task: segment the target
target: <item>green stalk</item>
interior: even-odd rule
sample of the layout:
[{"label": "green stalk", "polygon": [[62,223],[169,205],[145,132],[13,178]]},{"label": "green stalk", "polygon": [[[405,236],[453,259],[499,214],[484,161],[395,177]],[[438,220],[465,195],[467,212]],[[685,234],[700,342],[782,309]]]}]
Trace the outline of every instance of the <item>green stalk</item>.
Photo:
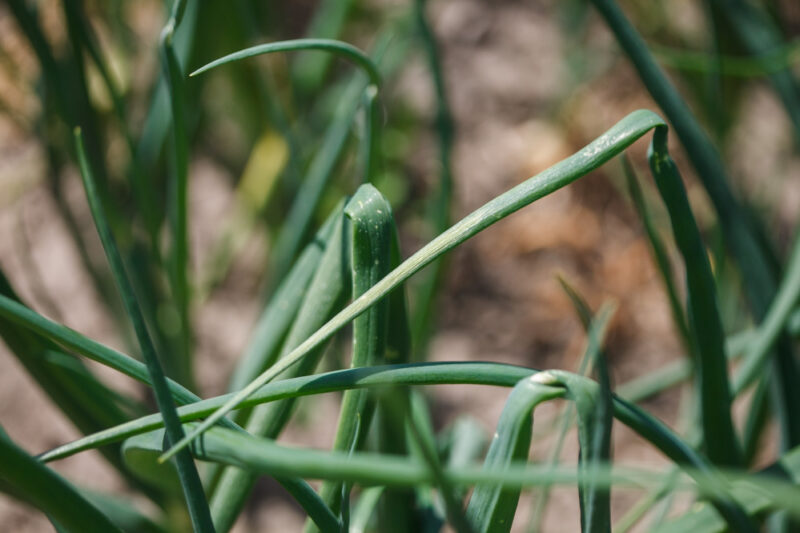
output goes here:
[{"label": "green stalk", "polygon": [[[352,292],[354,298],[367,291],[389,271],[392,230],[392,214],[390,205],[372,185],[367,184],[361,186],[345,208],[345,213],[350,222],[351,242],[350,261]],[[383,362],[386,352],[388,301],[383,301],[353,321],[353,344],[351,367],[355,368],[372,366]],[[369,429],[375,405],[374,400],[364,390],[355,390],[344,393],[333,449],[341,451],[360,448]],[[321,497],[336,514],[341,510],[342,483],[323,483]]]},{"label": "green stalk", "polygon": [[701,423],[703,431],[703,440],[707,454],[713,463],[732,466],[741,463],[741,452],[731,416],[731,396],[727,374],[727,364],[725,350],[725,339],[717,304],[715,284],[706,252],[676,166],[666,151],[666,130],[655,130],[648,157],[650,167],[660,194],[669,214],[675,241],[685,263],[688,295],[689,325],[696,351],[695,364],[699,395]]},{"label": "green stalk", "polygon": [[343,205],[339,205],[330,215],[312,241],[301,254],[293,267],[278,287],[269,303],[258,320],[248,343],[235,369],[228,388],[232,392],[239,390],[267,368],[272,365],[279,354],[279,349],[297,314],[314,275],[318,268],[330,240],[336,224],[341,222]]},{"label": "green stalk", "polygon": [[[613,304],[606,304],[601,307],[596,316],[592,317],[591,312],[584,300],[563,278],[559,277],[559,281],[573,303],[577,311],[587,335],[587,344],[577,372],[578,375],[584,376],[591,372],[596,365],[597,360],[602,356],[602,350],[608,325],[615,312],[616,308]],[[558,464],[568,430],[572,426],[575,406],[573,403],[569,403],[560,416],[561,424],[554,444],[551,449],[548,464],[554,466]],[[532,515],[529,521],[529,531],[539,531],[550,494],[550,487],[544,486],[542,491],[538,495]]]},{"label": "green stalk", "polygon": [[622,155],[622,163],[628,189],[632,202],[645,230],[652,253],[667,295],[673,322],[678,331],[685,349],[690,358],[696,357],[695,348],[678,292],[673,279],[672,269],[667,250],[659,235],[656,225],[651,216],[637,179],[633,166],[627,156]]},{"label": "green stalk", "polygon": [[[579,470],[586,471],[599,465],[610,464],[611,430],[613,418],[611,405],[612,399],[604,360],[601,355],[596,361],[601,379],[599,384],[579,375],[557,370],[543,372],[538,375],[539,381],[544,384],[563,387],[568,398],[575,403],[578,421],[578,438],[580,446],[579,463]],[[610,492],[594,483],[590,482],[579,486],[581,517],[581,529],[583,533],[602,532],[610,532]]]},{"label": "green stalk", "polygon": [[[341,479],[366,486],[379,485],[403,486],[433,483],[431,471],[419,460],[362,452],[346,453],[292,448],[280,445],[275,442],[215,427],[203,435],[202,439],[193,445],[193,450],[202,460],[217,461],[255,470],[272,475],[298,475],[314,479]],[[554,470],[544,467],[517,462],[512,462],[504,469],[490,469],[478,467],[463,467],[456,471],[444,470],[445,474],[455,483],[467,485],[482,484],[502,485],[508,488],[534,486],[545,483],[583,486],[589,484],[604,488],[619,487],[644,488],[661,484],[665,473],[649,470],[592,465],[583,469],[561,468]],[[725,472],[722,476],[709,476],[703,472],[688,468],[687,472],[695,479],[692,483],[678,482],[672,488],[676,490],[689,490],[705,496],[724,493],[738,504],[748,505],[750,499],[773,508],[782,508],[800,516],[800,490],[792,483],[764,476],[754,478],[749,474],[738,471]],[[800,477],[800,449],[795,449],[781,459],[780,466],[791,472],[794,478]]]},{"label": "green stalk", "polygon": [[[378,399],[376,417],[377,445],[379,452],[397,455],[406,455],[410,448],[407,436],[406,419],[402,416],[396,416],[393,409],[395,396],[403,397],[411,394],[410,416],[418,422],[415,429],[423,436],[435,440],[432,424],[424,424],[428,413],[427,404],[421,394],[397,388],[390,388],[375,395]],[[386,364],[403,364],[411,361],[411,337],[406,299],[405,286],[402,285],[388,296],[388,327],[385,358]],[[408,510],[418,507],[413,490],[405,489],[388,489],[383,492],[378,505],[377,528],[387,533],[401,533],[419,526],[417,518],[420,512],[409,514]],[[390,269],[395,268],[402,260],[399,245],[399,238],[396,225],[391,219]],[[361,506],[362,495],[357,505]],[[356,512],[363,511],[357,507]],[[354,512],[353,521],[357,518]]]},{"label": "green stalk", "polygon": [[169,219],[172,238],[170,264],[173,303],[178,319],[178,331],[166,331],[177,353],[164,362],[172,375],[179,381],[191,386],[193,382],[192,338],[190,308],[191,294],[188,277],[189,262],[188,211],[188,183],[189,151],[185,115],[185,94],[183,72],[174,49],[173,41],[175,30],[181,19],[186,6],[186,0],[176,0],[173,5],[173,11],[162,33],[160,42],[166,78],[168,83],[172,121],[173,140],[172,169],[173,179],[170,183]]},{"label": "green stalk", "polygon": [[[160,412],[164,419],[170,442],[179,442],[184,435],[175,407],[172,402],[169,388],[132,287],[124,269],[123,263],[96,192],[94,182],[84,150],[80,130],[76,128],[75,135],[76,150],[87,198],[99,236],[121,294],[124,306],[140,344]],[[184,451],[176,456],[176,466],[194,529],[200,533],[213,532],[214,530],[202,485],[191,455],[188,451]]]},{"label": "green stalk", "polygon": [[459,492],[441,463],[428,407],[424,397],[420,394],[395,389],[384,395],[383,405],[386,411],[398,410],[396,418],[406,422],[402,424],[410,435],[408,441],[415,455],[426,465],[432,480],[432,486],[437,488],[444,505],[447,519],[452,528],[458,533],[472,533],[473,529],[466,517]]},{"label": "green stalk", "polygon": [[[440,167],[439,172],[439,190],[436,198],[430,207],[432,226],[435,233],[443,233],[450,224],[450,205],[452,194],[453,171],[452,166],[452,153],[455,140],[455,125],[449,105],[441,60],[435,37],[426,16],[426,0],[414,0],[414,14],[433,83],[436,100],[436,114],[435,125],[438,135]],[[443,259],[434,262],[418,290],[412,328],[413,336],[419,351],[424,351],[431,328],[432,314],[435,303],[435,293],[444,269]],[[423,353],[417,357],[423,359]]]},{"label": "green stalk", "polygon": [[[282,357],[314,331],[341,306],[347,292],[346,241],[345,225],[346,220],[341,211],[337,211],[334,219],[332,233],[323,255],[291,328],[283,342],[281,353]],[[215,524],[221,532],[230,529],[243,506],[257,477],[257,473],[235,468],[225,468],[221,474],[210,499]],[[288,421],[295,401],[287,400],[257,407],[247,419],[246,430],[255,435],[277,438]],[[313,352],[294,372],[312,373],[322,354],[322,346]]]}]

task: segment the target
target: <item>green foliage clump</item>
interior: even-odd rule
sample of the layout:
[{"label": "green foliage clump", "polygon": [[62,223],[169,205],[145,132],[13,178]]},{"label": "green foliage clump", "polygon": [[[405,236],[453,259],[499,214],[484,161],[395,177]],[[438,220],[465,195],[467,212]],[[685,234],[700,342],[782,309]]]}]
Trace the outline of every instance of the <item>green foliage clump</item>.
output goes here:
[{"label": "green foliage clump", "polygon": [[[538,530],[551,485],[577,486],[582,532],[612,531],[611,499],[614,488],[637,489],[646,493],[612,528],[625,532],[650,513],[658,531],[790,531],[800,516],[800,376],[794,346],[799,331],[800,245],[796,242],[782,266],[760,222],[733,190],[730,168],[702,124],[656,60],[717,82],[764,76],[776,92],[790,121],[800,132],[800,93],[791,65],[793,56],[769,6],[733,0],[707,1],[715,57],[648,46],[614,0],[592,1],[660,110],[631,112],[580,150],[453,222],[450,214],[455,129],[447,98],[446,78],[423,0],[393,18],[347,1],[322,0],[311,17],[309,37],[288,39],[275,18],[281,9],[252,2],[173,2],[157,45],[160,67],[145,94],[119,90],[93,25],[95,18],[119,25],[117,8],[62,1],[67,54],[50,45],[39,14],[29,1],[8,0],[7,9],[40,65],[42,142],[49,155],[54,190],[58,191],[61,167],[76,165],[107,263],[89,253],[68,203],[57,202],[91,279],[134,356],[103,345],[30,309],[0,271],[0,336],[29,373],[84,436],[34,457],[0,434],[0,490],[41,510],[59,531],[228,531],[239,517],[260,475],[273,477],[308,515],[308,531],[439,531],[445,523],[457,531],[510,531],[525,489],[536,495],[529,526]],[[591,173],[620,155],[633,207],[645,228],[687,358],[613,388],[604,340],[614,305],[593,311],[566,281],[561,281],[587,332],[587,347],[578,371],[538,370],[493,362],[425,362],[426,344],[435,325],[435,293],[441,288],[445,254],[500,220]],[[196,394],[193,310],[218,289],[249,236],[259,228],[270,233],[272,245],[263,271],[264,309],[223,395],[202,399]],[[419,215],[434,237],[408,258],[401,251],[393,204],[413,203],[397,174],[398,156],[387,130],[388,86],[401,65],[416,52],[425,56],[435,97],[439,171],[436,188]],[[198,275],[190,262],[189,164],[193,154],[218,142],[217,121],[239,122],[253,148],[248,165],[227,161],[239,172],[236,213],[206,270]],[[485,435],[460,425],[436,434],[429,404],[418,388],[449,384],[505,387],[511,390],[481,465]],[[156,514],[80,488],[50,468],[48,463],[97,448],[133,489],[156,503]],[[301,398],[340,391],[342,399],[332,450],[322,451],[277,443]],[[724,245],[713,261],[732,263],[741,286],[721,282],[667,141],[671,128],[711,202]],[[614,422],[622,423],[675,464],[667,473],[614,465],[611,436]],[[694,398],[687,432],[678,434],[636,403],[688,380]],[[556,400],[567,402],[548,464],[529,460],[539,442],[537,406]],[[660,227],[625,149],[640,139],[649,139],[648,164],[669,227]],[[109,367],[152,389],[158,413],[107,385],[82,362],[84,357]],[[770,420],[778,426],[780,451],[766,470],[753,472],[755,452]],[[741,303],[754,326],[732,336],[720,310],[720,293]],[[382,20],[369,52],[341,40],[349,26]],[[575,468],[556,464],[574,416],[580,452]],[[350,368],[321,372],[327,347],[351,351]],[[664,518],[677,492],[691,492],[701,502],[676,518]],[[128,151],[123,161],[108,161],[109,136],[121,140]],[[584,20],[588,3],[569,2],[563,13],[571,21]],[[89,81],[97,73],[111,106],[101,109]],[[730,411],[740,397],[747,407],[747,421],[739,428]],[[685,296],[672,270],[672,242],[685,278]],[[140,125],[131,119],[135,106],[147,110]],[[211,81],[229,84],[222,102]],[[188,67],[222,55],[191,73]],[[278,58],[266,67],[255,56]],[[748,56],[731,58],[730,47]]]}]

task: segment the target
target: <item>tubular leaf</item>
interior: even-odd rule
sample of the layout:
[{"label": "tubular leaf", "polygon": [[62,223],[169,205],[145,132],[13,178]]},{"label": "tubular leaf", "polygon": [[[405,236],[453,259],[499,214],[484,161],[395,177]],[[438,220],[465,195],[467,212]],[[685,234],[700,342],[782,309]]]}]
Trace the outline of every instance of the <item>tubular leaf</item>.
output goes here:
[{"label": "tubular leaf", "polygon": [[305,38],[262,44],[232,53],[211,62],[191,73],[190,76],[195,76],[217,67],[231,62],[264,54],[279,52],[306,50],[322,50],[346,58],[361,68],[367,75],[371,84],[377,87],[381,86],[381,77],[376,65],[363,51],[352,45],[338,40]]},{"label": "tubular leaf", "polygon": [[[283,356],[320,326],[340,307],[345,298],[348,276],[345,253],[346,247],[345,218],[339,209],[335,215],[331,236],[292,326],[283,343],[282,352]],[[245,502],[258,474],[241,469],[225,468],[222,473],[210,499],[215,524],[220,531],[227,531],[233,524]],[[294,401],[288,400],[273,404],[260,406],[251,413],[245,426],[248,432],[257,435],[276,438],[288,421]],[[311,373],[322,354],[321,347],[311,354],[294,372]]]},{"label": "tubular leaf", "polygon": [[[544,384],[540,379],[541,374],[536,374],[520,381],[513,389],[505,405],[484,463],[485,468],[494,469],[508,468],[512,461],[526,461],[530,451],[533,419],[533,411],[538,404],[564,395],[565,389]],[[496,485],[478,485],[474,490],[467,509],[467,516],[477,532],[510,532],[520,495],[519,488],[509,489]]]},{"label": "tubular leaf", "polygon": [[[479,384],[512,387],[522,379],[536,372],[528,368],[496,363],[419,363],[344,370],[283,380],[267,384],[240,406],[246,407],[266,402],[359,387],[412,386],[443,384]],[[634,405],[613,396],[614,416],[684,469],[694,469],[710,479],[714,471],[711,466],[687,444],[661,422]],[[160,415],[150,415],[62,446],[41,456],[44,461],[54,460],[158,428],[163,426]],[[179,408],[179,414],[184,422],[201,419],[231,399],[233,393]],[[729,523],[737,524],[742,511],[722,494],[712,492],[716,497],[714,504]]]},{"label": "tubular leaf", "polygon": [[622,158],[623,168],[630,197],[645,230],[653,255],[657,267],[666,291],[674,324],[678,331],[687,353],[692,356],[694,349],[692,338],[680,299],[673,278],[671,266],[666,248],[659,235],[658,231],[647,206],[632,165],[629,159],[623,154]]},{"label": "tubular leaf", "polygon": [[657,186],[669,214],[675,241],[685,263],[688,295],[689,325],[697,349],[696,366],[704,446],[709,457],[716,464],[733,466],[741,463],[741,455],[731,416],[731,396],[727,374],[727,365],[725,351],[725,340],[717,304],[715,285],[707,255],[676,166],[666,151],[666,130],[655,131],[648,157],[651,169]]},{"label": "tubular leaf", "polygon": [[[593,0],[594,4],[614,33],[619,43],[636,68],[645,86],[662,109],[673,126],[716,210],[725,240],[741,272],[748,301],[757,320],[762,320],[776,292],[776,279],[770,263],[770,251],[765,248],[759,231],[730,189],[730,178],[720,155],[674,86],[657,65],[644,42],[614,0]],[[772,372],[777,402],[776,407],[782,427],[784,446],[800,444],[800,416],[789,407],[800,403],[800,371],[785,336],[781,336],[776,347]]]},{"label": "tubular leaf", "polygon": [[[383,277],[389,270],[392,229],[392,214],[390,205],[372,185],[362,185],[344,209],[350,222],[351,242],[350,262],[353,298],[361,295]],[[372,366],[383,362],[386,349],[388,302],[383,301],[355,319],[353,325],[353,345],[351,367],[355,368]],[[360,448],[370,425],[374,408],[374,399],[370,399],[366,391],[354,390],[344,393],[333,449],[340,451]],[[322,498],[336,513],[341,505],[342,484],[338,483],[324,483],[321,490]]]},{"label": "tubular leaf", "polygon": [[[171,399],[171,394],[152,341],[150,337],[131,285],[125,273],[124,266],[95,189],[94,181],[85,156],[79,128],[75,133],[75,143],[86,195],[102,244],[121,294],[126,311],[132,323],[143,353],[148,372],[152,381],[154,393],[171,442],[178,442],[183,435],[183,430]],[[192,522],[198,532],[213,532],[214,530],[200,479],[190,453],[186,451],[176,457],[176,464]]]},{"label": "tubular leaf", "polygon": [[172,122],[173,141],[172,168],[173,180],[170,184],[170,199],[168,209],[171,235],[170,277],[172,285],[172,302],[179,320],[179,329],[176,335],[172,334],[168,336],[177,338],[173,344],[177,353],[172,353],[165,363],[177,380],[191,386],[193,379],[191,344],[192,339],[190,309],[191,294],[188,276],[189,260],[188,213],[188,179],[189,153],[185,116],[186,95],[184,87],[183,72],[173,45],[174,33],[186,7],[186,0],[175,0],[171,16],[161,34],[161,50],[168,90]]},{"label": "tubular leaf", "polygon": [[333,211],[311,242],[299,257],[294,266],[277,289],[258,321],[240,361],[237,365],[228,388],[230,392],[240,389],[271,365],[279,354],[280,344],[291,326],[324,253],[336,223],[341,223],[342,206]]},{"label": "tubular leaf", "polygon": [[[362,452],[346,453],[287,447],[268,439],[262,439],[215,426],[193,445],[193,452],[201,459],[233,464],[273,475],[297,475],[311,479],[342,479],[365,486],[380,485],[402,486],[433,483],[433,475],[426,465],[417,460],[395,456]],[[457,471],[444,470],[444,474],[456,484],[499,484],[509,488],[554,484],[593,484],[598,487],[622,486],[638,488],[661,485],[665,473],[661,471],[590,465],[583,469],[561,468],[557,470],[513,461],[507,469],[489,469],[480,467],[462,468]],[[771,507],[785,509],[800,516],[800,490],[794,484],[769,476],[752,476],[741,471],[731,471],[712,476],[692,468],[685,471],[695,479],[690,483],[676,483],[672,489],[693,491],[703,495],[725,494],[733,500],[742,488],[749,495],[757,493],[767,498]],[[791,469],[793,474],[800,469],[797,463],[800,449],[795,449],[784,457],[783,466]]]}]

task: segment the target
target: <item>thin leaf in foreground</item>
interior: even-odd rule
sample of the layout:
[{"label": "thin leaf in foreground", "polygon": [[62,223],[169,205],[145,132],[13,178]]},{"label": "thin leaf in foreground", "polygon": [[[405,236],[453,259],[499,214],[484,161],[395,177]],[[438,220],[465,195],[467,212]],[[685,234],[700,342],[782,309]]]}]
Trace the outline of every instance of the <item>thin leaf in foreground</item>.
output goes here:
[{"label": "thin leaf in foreground", "polygon": [[[152,381],[157,404],[164,419],[170,442],[178,442],[183,436],[183,429],[180,423],[163,370],[160,363],[130,282],[125,272],[123,263],[95,189],[94,181],[84,151],[80,129],[75,129],[75,144],[81,173],[87,198],[102,244],[121,294],[126,311],[132,323],[143,353],[148,372]],[[203,533],[215,531],[201,482],[191,454],[186,451],[176,456],[176,465],[191,519],[195,530]]]}]

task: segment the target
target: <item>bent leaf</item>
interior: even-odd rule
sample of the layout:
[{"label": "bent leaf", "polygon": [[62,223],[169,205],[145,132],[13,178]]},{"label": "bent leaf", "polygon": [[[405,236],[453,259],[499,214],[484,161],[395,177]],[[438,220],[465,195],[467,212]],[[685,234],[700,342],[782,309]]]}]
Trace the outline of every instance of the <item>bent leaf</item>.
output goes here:
[{"label": "bent leaf", "polygon": [[[533,417],[533,411],[538,404],[554,398],[562,397],[565,392],[563,388],[551,386],[540,379],[544,374],[540,373],[520,381],[513,389],[505,405],[484,463],[486,468],[507,468],[512,461],[527,460],[531,444]],[[478,485],[474,490],[467,509],[467,517],[477,532],[506,532],[510,530],[516,510],[520,494],[519,488],[511,489],[496,485]]]}]

